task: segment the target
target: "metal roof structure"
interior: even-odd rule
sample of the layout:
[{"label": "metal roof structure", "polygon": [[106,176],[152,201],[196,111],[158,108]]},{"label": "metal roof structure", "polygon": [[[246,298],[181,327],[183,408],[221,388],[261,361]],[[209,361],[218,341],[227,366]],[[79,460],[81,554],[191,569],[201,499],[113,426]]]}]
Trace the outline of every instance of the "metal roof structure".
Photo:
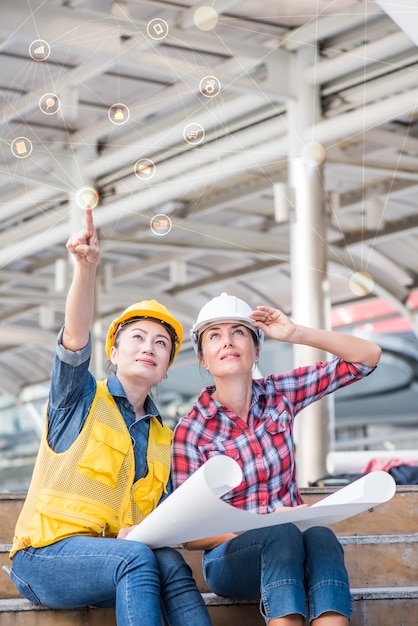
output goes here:
[{"label": "metal roof structure", "polygon": [[[213,0],[206,4],[192,0],[15,0],[10,3],[0,2],[0,99],[0,397],[4,403],[22,403],[27,386],[47,384],[57,332],[62,323],[71,266],[65,247],[68,236],[82,226],[84,205],[92,204],[102,250],[94,337],[100,344],[112,317],[131,302],[146,297],[158,298],[181,320],[187,333],[204,301],[226,290],[255,305],[265,302],[292,314],[292,263],[290,233],[295,206],[289,183],[292,162],[301,158],[320,164],[326,237],[317,239],[326,252],[329,301],[334,310],[381,301],[391,310],[364,316],[368,324],[401,315],[417,334],[416,296],[418,269],[418,9],[415,0],[297,0]],[[204,385],[187,339],[169,378],[169,388],[186,397]],[[402,350],[388,350],[402,387],[414,381],[417,348],[406,358]],[[299,127],[293,111],[303,107],[306,127]],[[355,325],[349,315],[339,326],[350,329]]]}]

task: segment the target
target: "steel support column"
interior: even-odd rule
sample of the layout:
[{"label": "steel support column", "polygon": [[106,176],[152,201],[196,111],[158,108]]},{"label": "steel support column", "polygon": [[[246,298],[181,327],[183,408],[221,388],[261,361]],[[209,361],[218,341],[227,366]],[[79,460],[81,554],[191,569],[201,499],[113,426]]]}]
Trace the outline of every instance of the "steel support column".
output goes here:
[{"label": "steel support column", "polygon": [[[297,96],[289,104],[288,110],[289,132],[289,182],[294,204],[290,223],[290,238],[292,301],[292,318],[299,324],[312,327],[323,328],[327,327],[326,266],[326,240],[325,236],[322,173],[321,166],[324,154],[322,147],[314,143],[304,143],[304,131],[318,122],[320,107],[317,89],[300,79],[307,63],[312,63],[312,48],[300,50],[295,61],[296,66],[293,75],[296,79]],[[305,486],[326,473],[326,456],[329,446],[329,426],[331,419],[331,409],[329,400],[317,402],[304,410],[296,419],[296,453],[299,485]],[[310,346],[294,345],[294,366],[307,365],[326,358],[326,354]]]}]

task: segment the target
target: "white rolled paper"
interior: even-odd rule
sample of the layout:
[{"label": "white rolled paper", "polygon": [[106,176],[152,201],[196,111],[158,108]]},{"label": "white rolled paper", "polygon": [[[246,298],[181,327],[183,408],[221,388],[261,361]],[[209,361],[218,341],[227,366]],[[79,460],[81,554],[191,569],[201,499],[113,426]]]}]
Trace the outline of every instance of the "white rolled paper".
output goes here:
[{"label": "white rolled paper", "polygon": [[287,508],[278,512],[261,515],[233,507],[219,498],[241,483],[242,473],[237,462],[228,456],[218,455],[208,460],[148,516],[130,532],[126,539],[140,541],[154,548],[179,544],[194,540],[232,532],[237,534],[253,529],[291,522],[303,530],[316,525],[327,526],[357,514],[391,499],[396,491],[396,482],[387,472],[379,471],[372,472],[307,508]]}]

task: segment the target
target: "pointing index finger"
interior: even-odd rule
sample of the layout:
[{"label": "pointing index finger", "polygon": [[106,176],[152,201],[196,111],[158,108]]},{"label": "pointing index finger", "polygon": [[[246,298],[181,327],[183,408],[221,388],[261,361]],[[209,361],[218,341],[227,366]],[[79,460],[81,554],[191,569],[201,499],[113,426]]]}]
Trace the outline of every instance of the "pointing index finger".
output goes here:
[{"label": "pointing index finger", "polygon": [[94,231],[94,227],[91,207],[88,204],[85,208],[85,226],[88,233],[93,233]]}]

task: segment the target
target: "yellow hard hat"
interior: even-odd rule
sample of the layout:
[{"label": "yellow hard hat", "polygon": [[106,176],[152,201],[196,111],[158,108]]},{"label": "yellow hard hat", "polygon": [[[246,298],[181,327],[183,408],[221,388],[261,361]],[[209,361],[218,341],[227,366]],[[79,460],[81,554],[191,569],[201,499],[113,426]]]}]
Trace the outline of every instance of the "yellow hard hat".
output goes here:
[{"label": "yellow hard hat", "polygon": [[124,323],[137,318],[143,318],[157,321],[167,328],[173,340],[173,348],[170,361],[173,361],[181,347],[183,336],[183,328],[180,322],[172,316],[166,307],[154,299],[150,300],[145,300],[137,302],[126,308],[120,316],[112,321],[110,325],[107,333],[105,349],[107,357],[110,358],[110,351],[114,343],[117,332]]}]

